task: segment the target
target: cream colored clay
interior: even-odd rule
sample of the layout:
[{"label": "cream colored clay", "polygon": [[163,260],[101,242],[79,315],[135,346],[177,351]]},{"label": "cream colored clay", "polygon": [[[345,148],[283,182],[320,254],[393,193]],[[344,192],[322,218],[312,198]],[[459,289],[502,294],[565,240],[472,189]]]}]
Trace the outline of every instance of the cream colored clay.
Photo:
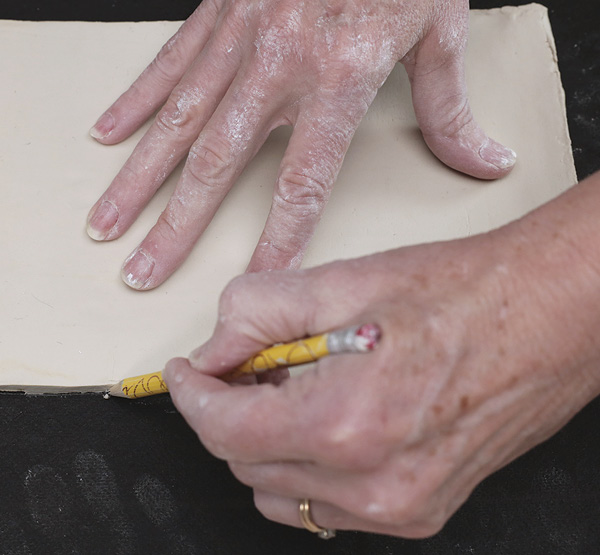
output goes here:
[{"label": "cream colored clay", "polygon": [[[139,244],[166,205],[178,176],[173,174],[128,232],[119,240],[98,244],[85,234],[86,214],[130,154],[144,130],[119,145],[104,147],[88,136],[87,130],[101,112],[141,73],[151,57],[176,31],[178,22],[118,23],[0,22],[0,50],[12,55],[0,57],[0,74],[10,86],[0,87],[0,104],[5,109],[0,141],[0,249],[3,270],[0,300],[0,387],[26,391],[100,390],[124,377],[160,370],[169,358],[187,354],[209,336],[216,321],[218,298],[227,281],[244,270],[263,228],[290,129],[276,129],[234,187],[185,264],[164,284],[152,292],[135,292],[122,283],[118,273],[123,259]],[[321,222],[307,251],[304,266],[419,242],[438,240],[478,233],[506,223],[559,194],[576,180],[566,123],[564,103],[548,20],[543,7],[530,6],[471,13],[471,32],[467,58],[467,78],[473,112],[488,134],[514,147],[520,159],[511,175],[497,182],[481,182],[445,168],[427,149],[415,124],[408,80],[402,66],[397,66],[379,92],[353,140]],[[242,140],[243,130],[232,120],[230,131]]]}]

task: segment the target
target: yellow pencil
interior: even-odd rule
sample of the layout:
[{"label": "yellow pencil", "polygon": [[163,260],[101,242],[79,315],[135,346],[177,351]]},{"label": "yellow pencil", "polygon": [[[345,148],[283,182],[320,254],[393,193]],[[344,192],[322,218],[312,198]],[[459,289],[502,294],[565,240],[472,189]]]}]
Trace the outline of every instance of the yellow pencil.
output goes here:
[{"label": "yellow pencil", "polygon": [[[261,351],[237,368],[220,377],[225,381],[232,381],[244,375],[251,375],[260,373],[274,368],[292,366],[313,362],[328,355],[333,354],[359,352],[367,352],[374,349],[381,336],[380,328],[374,324],[365,324],[306,338],[289,343],[275,345]],[[162,372],[156,372],[125,379],[111,387],[108,392],[108,396],[112,396],[128,398],[140,398],[169,391],[162,377]]]}]

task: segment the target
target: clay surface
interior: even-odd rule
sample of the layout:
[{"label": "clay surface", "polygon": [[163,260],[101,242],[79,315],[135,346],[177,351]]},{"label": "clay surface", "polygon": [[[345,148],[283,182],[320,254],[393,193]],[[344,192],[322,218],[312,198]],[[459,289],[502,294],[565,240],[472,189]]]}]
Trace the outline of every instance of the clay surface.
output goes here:
[{"label": "clay surface", "polygon": [[[0,389],[24,389],[29,392],[102,390],[124,377],[160,370],[168,358],[186,355],[209,336],[214,325],[219,294],[227,282],[245,269],[269,210],[272,188],[290,130],[277,129],[235,186],[187,262],[161,288],[141,294],[126,287],[119,277],[120,264],[150,229],[171,194],[177,175],[171,177],[127,234],[115,242],[95,244],[85,233],[86,214],[132,151],[143,130],[120,145],[108,147],[96,143],[87,132],[98,116],[130,84],[179,25],[173,22],[125,23],[33,22],[4,21],[0,23],[0,51],[11,54],[0,58],[2,125],[0,129],[0,257],[2,264],[0,311]],[[469,235],[497,227],[518,217],[560,193],[576,181],[554,44],[545,8],[535,5],[473,12],[466,70],[473,112],[489,134],[518,152],[517,166],[509,177],[496,182],[481,182],[445,168],[427,149],[416,126],[406,74],[399,65],[380,91],[354,139],[323,218],[305,258],[304,267],[404,245]]]}]

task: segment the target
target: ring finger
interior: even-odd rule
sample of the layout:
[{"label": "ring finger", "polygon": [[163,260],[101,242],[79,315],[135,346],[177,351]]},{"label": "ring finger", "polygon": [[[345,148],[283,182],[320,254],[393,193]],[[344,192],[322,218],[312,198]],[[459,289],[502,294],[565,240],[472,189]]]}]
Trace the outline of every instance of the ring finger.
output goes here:
[{"label": "ring finger", "polygon": [[[351,530],[371,532],[393,535],[400,535],[404,537],[423,537],[431,533],[418,523],[401,527],[358,518],[334,505],[310,498],[309,503],[310,519],[318,528],[333,530]],[[300,504],[302,499],[290,498],[255,489],[254,494],[254,503],[261,514],[270,520],[299,528],[305,528],[300,515]]]}]

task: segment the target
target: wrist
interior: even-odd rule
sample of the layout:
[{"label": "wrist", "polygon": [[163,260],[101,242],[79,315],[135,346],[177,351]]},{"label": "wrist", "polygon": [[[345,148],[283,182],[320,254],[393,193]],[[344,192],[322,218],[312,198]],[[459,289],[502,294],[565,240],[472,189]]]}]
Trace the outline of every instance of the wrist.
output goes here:
[{"label": "wrist", "polygon": [[503,237],[504,256],[507,261],[507,275],[511,290],[530,333],[524,336],[535,342],[532,346],[539,353],[538,364],[555,376],[565,398],[584,405],[600,393],[600,241],[600,173],[568,191],[556,199],[495,233]]}]

